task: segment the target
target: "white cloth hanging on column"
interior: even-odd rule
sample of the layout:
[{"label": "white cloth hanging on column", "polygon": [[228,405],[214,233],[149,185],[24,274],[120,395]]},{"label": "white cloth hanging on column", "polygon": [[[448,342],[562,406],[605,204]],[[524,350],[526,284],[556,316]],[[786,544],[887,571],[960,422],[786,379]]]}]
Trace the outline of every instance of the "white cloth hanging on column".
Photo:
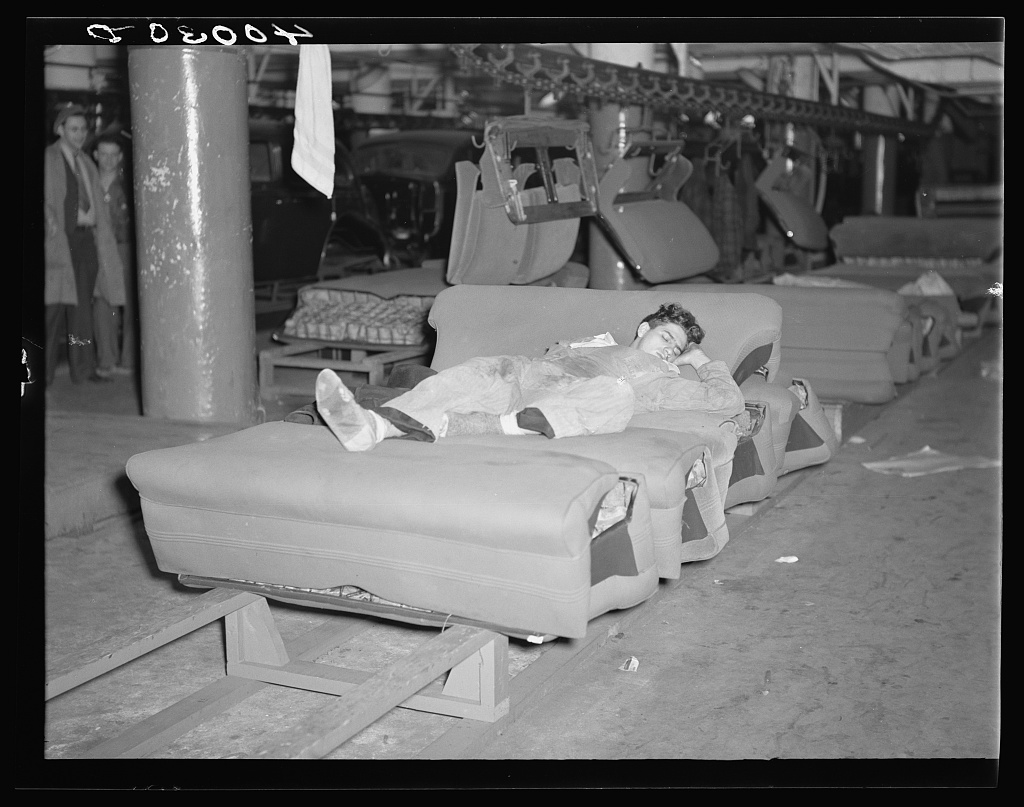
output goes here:
[{"label": "white cloth hanging on column", "polygon": [[332,92],[331,59],[329,48],[327,44],[301,44],[299,52],[299,63],[295,103],[294,145],[291,157],[291,165],[298,175],[327,197],[332,197],[334,189],[334,157],[335,149]]}]

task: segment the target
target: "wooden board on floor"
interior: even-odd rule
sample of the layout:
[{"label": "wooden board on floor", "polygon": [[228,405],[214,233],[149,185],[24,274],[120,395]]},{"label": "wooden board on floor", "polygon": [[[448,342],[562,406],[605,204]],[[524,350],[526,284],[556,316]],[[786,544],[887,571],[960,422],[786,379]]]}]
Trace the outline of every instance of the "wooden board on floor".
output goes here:
[{"label": "wooden board on floor", "polygon": [[[260,753],[269,757],[322,756],[397,706],[488,722],[501,718],[508,712],[508,637],[470,625],[452,625],[396,662],[373,674],[315,662],[316,658],[362,631],[344,616],[328,622],[286,647],[277,629],[266,599],[252,592],[218,588],[195,598],[166,617],[156,630],[134,631],[123,646],[95,654],[105,643],[94,643],[60,666],[46,693],[52,698],[220,618],[225,618],[227,676],[132,727],[128,732],[88,750],[86,758],[139,757],[150,754],[214,716],[220,714],[269,684],[339,695],[339,704],[288,730],[281,745],[265,746]],[[67,669],[82,658],[88,659],[81,668]],[[447,680],[441,685],[438,678],[447,673]]]},{"label": "wooden board on floor", "polygon": [[[94,759],[141,758],[165,746],[199,725],[231,708],[270,684],[259,681],[228,675],[131,727],[120,735],[91,748],[79,757]],[[339,615],[322,623],[286,646],[287,653],[302,660],[314,659],[341,643],[349,642],[369,627],[365,621]]]},{"label": "wooden board on floor", "polygon": [[399,661],[374,675],[307,720],[292,727],[281,737],[276,738],[259,749],[254,756],[268,759],[321,758],[427,685],[447,670],[451,669],[497,638],[496,634],[462,625],[456,625],[433,638]]},{"label": "wooden board on floor", "polygon": [[[422,361],[430,350],[430,345],[379,345],[351,342],[331,342],[308,340],[270,348],[260,351],[258,361],[260,389],[264,393],[291,393],[312,395],[316,375],[321,369],[330,368],[341,374],[351,374],[371,385],[383,385],[388,372],[396,363]],[[289,370],[301,380],[289,379],[285,374]]]}]

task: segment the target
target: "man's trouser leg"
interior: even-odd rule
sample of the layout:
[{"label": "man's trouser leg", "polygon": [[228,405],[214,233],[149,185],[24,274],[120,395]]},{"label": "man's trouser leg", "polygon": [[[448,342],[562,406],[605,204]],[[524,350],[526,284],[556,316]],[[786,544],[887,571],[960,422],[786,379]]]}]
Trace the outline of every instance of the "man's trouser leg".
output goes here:
[{"label": "man's trouser leg", "polygon": [[400,429],[406,430],[407,425],[391,416],[387,410],[394,410],[427,428],[435,440],[445,434],[447,413],[472,413],[479,412],[497,415],[507,414],[522,409],[521,380],[530,361],[521,357],[502,357],[475,358],[442,371],[421,381],[411,390],[389,401],[377,411],[388,418]]},{"label": "man's trouser leg", "polygon": [[85,381],[94,374],[96,365],[96,349],[93,343],[94,337],[92,300],[99,269],[95,242],[92,229],[78,228],[67,236],[76,280],[78,304],[70,309],[70,329],[68,349],[68,358],[71,378],[74,383]]},{"label": "man's trouser leg", "polygon": [[542,389],[528,391],[522,401],[522,408],[533,408],[539,410],[550,426],[555,438],[583,435],[622,432],[634,414],[634,391],[628,383],[605,375],[589,379],[577,380],[553,390]]},{"label": "man's trouser leg", "polygon": [[[485,413],[497,415],[516,413],[528,408],[539,409],[550,426],[554,437],[620,432],[627,425],[634,411],[634,394],[630,384],[611,377],[580,379],[553,371],[551,367],[520,357],[484,357],[470,360],[423,380],[412,390],[390,401],[386,405],[427,427],[436,439],[445,433],[446,413]],[[380,414],[387,416],[386,407],[381,407]],[[401,430],[404,424],[391,419]]]},{"label": "man's trouser leg", "polygon": [[93,301],[93,321],[98,363],[99,368],[106,371],[112,370],[120,362],[120,352],[118,344],[121,321],[120,307],[111,305],[104,297],[95,297]]},{"label": "man's trouser leg", "polygon": [[65,304],[47,304],[45,308],[45,326],[46,330],[45,355],[45,365],[46,383],[49,387],[54,381],[57,366],[61,356],[61,345],[67,341],[71,317],[71,311],[73,307]]}]

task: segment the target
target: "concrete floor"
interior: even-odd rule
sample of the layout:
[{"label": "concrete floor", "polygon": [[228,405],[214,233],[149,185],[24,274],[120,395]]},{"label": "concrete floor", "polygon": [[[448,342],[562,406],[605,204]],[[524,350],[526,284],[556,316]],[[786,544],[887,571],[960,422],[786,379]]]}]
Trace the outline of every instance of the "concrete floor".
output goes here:
[{"label": "concrete floor", "polygon": [[[619,765],[635,761],[844,760],[949,760],[918,773],[929,783],[990,784],[993,766],[956,767],[1000,757],[1001,560],[1002,556],[1001,469],[968,469],[913,478],[878,474],[861,463],[931,447],[953,455],[1002,457],[1002,384],[982,371],[1001,361],[1001,330],[990,327],[957,357],[845,432],[843,449],[828,464],[804,471],[767,510],[735,522],[734,539],[716,559],[684,567],[682,580],[624,616],[622,625],[583,662],[559,677],[487,745],[466,750],[476,776],[507,788],[573,777],[569,760],[616,761],[581,769],[587,783],[609,786],[734,786],[736,773],[705,766],[681,781],[683,767],[644,769],[642,785]],[[45,667],[104,636],[197,595],[155,568],[144,529],[121,477],[125,460],[139,450],[209,437],[234,427],[158,423],[139,417],[133,382],[74,387],[61,375],[47,396],[45,497],[51,524],[43,544]],[[217,622],[49,702],[39,720],[45,760],[72,759],[223,675],[223,628]],[[280,729],[329,703],[332,696],[265,686],[237,705],[151,755],[159,760],[242,758]],[[325,622],[352,627],[353,642],[318,659],[372,671],[423,639],[424,630],[272,603],[271,609],[286,642]],[[443,738],[458,720],[397,708],[328,756],[334,760],[420,760],[443,755]],[[383,769],[347,766],[345,785],[396,786]],[[501,765],[514,760],[560,760],[565,764],[518,781]],[[543,649],[512,641],[509,668],[514,676],[534,663]],[[264,400],[269,419],[279,418],[305,400]],[[424,781],[447,769],[442,760],[413,769]],[[107,496],[106,512],[88,512],[90,498]],[[619,670],[630,655],[640,660],[635,673]],[[95,485],[85,494],[67,479],[72,476]],[[797,556],[796,563],[776,563],[781,556]]]}]

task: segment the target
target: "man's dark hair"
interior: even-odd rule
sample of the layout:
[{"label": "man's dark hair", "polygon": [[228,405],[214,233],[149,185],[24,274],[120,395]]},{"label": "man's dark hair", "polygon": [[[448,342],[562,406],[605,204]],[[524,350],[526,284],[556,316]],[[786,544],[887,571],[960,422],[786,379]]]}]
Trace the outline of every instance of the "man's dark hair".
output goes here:
[{"label": "man's dark hair", "polygon": [[641,322],[648,322],[652,328],[660,324],[670,323],[675,324],[683,328],[687,335],[689,342],[700,345],[705,335],[704,330],[698,325],[694,316],[690,311],[675,303],[668,303],[660,306],[658,310],[644,318]]},{"label": "man's dark hair", "polygon": [[99,135],[93,142],[93,150],[101,143],[109,143],[117,145],[123,154],[125,151],[125,147],[122,138],[119,133],[111,132],[107,132]]}]

